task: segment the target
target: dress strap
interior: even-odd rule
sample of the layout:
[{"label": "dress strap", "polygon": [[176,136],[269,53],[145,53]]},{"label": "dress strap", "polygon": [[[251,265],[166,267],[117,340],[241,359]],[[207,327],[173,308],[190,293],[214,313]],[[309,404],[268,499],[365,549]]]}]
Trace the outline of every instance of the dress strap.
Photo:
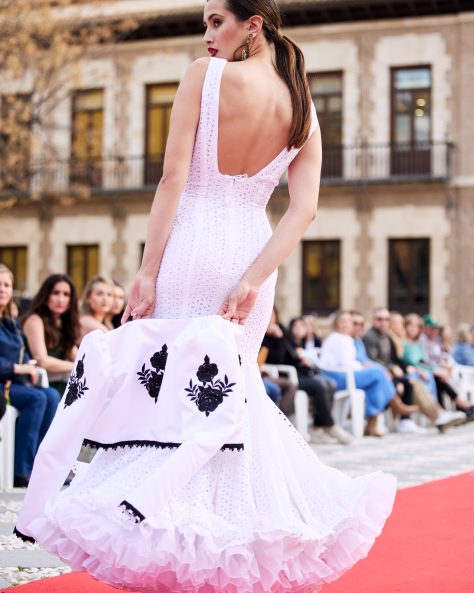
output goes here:
[{"label": "dress strap", "polygon": [[217,148],[220,86],[225,65],[227,61],[223,59],[211,57],[209,63],[203,86],[201,102],[200,125],[202,135],[201,140],[206,147],[208,155],[212,155],[216,153]]}]

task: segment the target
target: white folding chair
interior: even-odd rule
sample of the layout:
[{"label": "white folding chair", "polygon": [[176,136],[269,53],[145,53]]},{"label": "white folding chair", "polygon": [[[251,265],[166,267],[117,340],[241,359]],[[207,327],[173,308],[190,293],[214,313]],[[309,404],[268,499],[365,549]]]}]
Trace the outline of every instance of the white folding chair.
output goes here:
[{"label": "white folding chair", "polygon": [[[295,407],[295,411],[294,418],[290,418],[298,432],[301,434],[306,441],[310,442],[310,435],[308,430],[309,422],[309,401],[307,393],[303,390],[296,390],[295,399],[294,403]],[[296,368],[290,365],[273,365],[265,364],[264,367],[273,378],[277,378],[281,375],[285,375],[288,379],[296,385],[298,385],[298,378]]]},{"label": "white folding chair", "polygon": [[0,458],[1,462],[0,473],[0,491],[10,490],[13,488],[14,466],[15,440],[15,426],[18,415],[17,409],[10,405],[7,405],[6,412],[0,423],[1,436],[0,449]]},{"label": "white folding chair", "polygon": [[336,391],[332,410],[334,419],[336,423],[344,428],[350,427],[352,433],[355,438],[362,438],[364,433],[365,411],[365,392],[355,386],[354,374],[352,370],[345,371],[346,377],[346,389]]},{"label": "white folding chair", "polygon": [[456,364],[453,369],[452,378],[453,387],[455,388],[459,396],[467,400],[472,404],[474,404],[474,366],[460,365]]},{"label": "white folding chair", "polygon": [[[349,428],[355,438],[362,438],[364,433],[365,415],[365,391],[356,388],[353,368],[344,370],[338,369],[336,372],[342,372],[346,374],[346,388],[341,390],[337,390],[334,396],[332,411],[333,416],[336,423],[346,429]],[[334,370],[322,366],[319,356],[319,349],[315,348],[312,353],[317,365],[320,369],[329,371]]]}]

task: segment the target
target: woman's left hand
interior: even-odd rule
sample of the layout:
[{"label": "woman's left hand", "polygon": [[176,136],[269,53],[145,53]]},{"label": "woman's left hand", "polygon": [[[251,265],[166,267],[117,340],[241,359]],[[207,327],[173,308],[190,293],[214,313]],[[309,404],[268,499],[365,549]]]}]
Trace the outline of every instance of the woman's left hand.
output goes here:
[{"label": "woman's left hand", "polygon": [[144,275],[139,272],[136,276],[131,287],[127,304],[120,323],[123,324],[131,317],[134,319],[146,319],[151,317],[153,313],[155,301],[155,278]]},{"label": "woman's left hand", "polygon": [[245,324],[255,304],[258,294],[258,289],[242,279],[229,294],[224,302],[221,306],[218,312],[223,318],[232,322],[241,324]]}]

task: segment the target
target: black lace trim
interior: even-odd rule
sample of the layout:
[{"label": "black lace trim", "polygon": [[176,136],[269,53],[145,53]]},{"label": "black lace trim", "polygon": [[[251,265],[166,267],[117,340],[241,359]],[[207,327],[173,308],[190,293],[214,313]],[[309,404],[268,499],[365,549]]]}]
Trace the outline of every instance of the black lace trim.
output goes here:
[{"label": "black lace trim", "polygon": [[20,532],[20,530],[19,532],[15,526],[13,531],[14,535],[23,541],[27,543],[35,544],[37,542],[36,541],[33,537],[27,536]]},{"label": "black lace trim", "polygon": [[129,515],[134,518],[135,523],[140,523],[144,521],[145,517],[142,513],[126,500],[124,500],[120,503],[119,508],[123,509],[123,512]]},{"label": "black lace trim", "polygon": [[[182,444],[180,443],[153,441],[141,440],[130,440],[113,443],[101,443],[88,439],[84,439],[83,446],[94,448],[107,450],[111,449],[116,450],[119,448],[130,447],[151,447],[159,449],[176,449]],[[221,451],[227,450],[236,451],[240,451],[244,450],[244,443],[239,443],[237,444],[226,444],[221,447]]]}]

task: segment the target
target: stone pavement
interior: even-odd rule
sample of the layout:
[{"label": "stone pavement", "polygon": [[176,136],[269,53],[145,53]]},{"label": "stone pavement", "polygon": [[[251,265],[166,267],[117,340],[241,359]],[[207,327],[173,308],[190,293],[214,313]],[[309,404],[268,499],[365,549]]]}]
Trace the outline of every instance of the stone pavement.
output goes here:
[{"label": "stone pavement", "polygon": [[[353,476],[373,471],[382,470],[393,473],[399,479],[399,487],[402,488],[474,470],[474,423],[450,429],[444,434],[439,434],[436,429],[430,428],[427,435],[417,435],[390,433],[381,439],[367,437],[347,447],[340,445],[311,445],[323,461]],[[10,493],[0,493],[0,593],[4,588],[49,576],[53,576],[70,570],[54,557],[42,551],[36,546],[22,542],[12,535],[12,531],[16,514],[20,507],[24,491],[17,489]]]}]

